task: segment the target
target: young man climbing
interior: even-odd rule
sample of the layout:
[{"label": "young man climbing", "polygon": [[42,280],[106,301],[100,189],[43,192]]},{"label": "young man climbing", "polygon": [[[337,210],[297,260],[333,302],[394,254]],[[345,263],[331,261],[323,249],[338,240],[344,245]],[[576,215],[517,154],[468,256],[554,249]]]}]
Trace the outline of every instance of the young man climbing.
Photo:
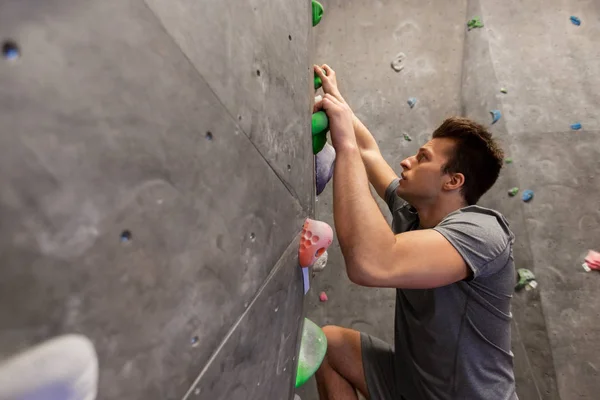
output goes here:
[{"label": "young man climbing", "polygon": [[[510,302],[515,281],[512,247],[514,238],[504,217],[496,211],[477,206],[477,201],[497,180],[503,161],[503,152],[485,128],[465,118],[450,118],[434,131],[432,138],[413,155],[401,161],[402,173],[399,178],[384,159],[373,136],[356,117],[339,92],[334,71],[325,65],[314,69],[322,80],[325,97],[315,108],[325,110],[329,118],[332,143],[338,153],[333,180],[335,228],[350,280],[362,286],[396,288],[395,339],[394,347],[367,334],[336,326],[323,327],[328,340],[327,354],[316,375],[320,399],[357,399],[357,390],[370,400],[391,399],[419,400],[423,399],[516,400],[510,329]],[[393,216],[391,230],[370,193],[369,181],[388,205]]]}]

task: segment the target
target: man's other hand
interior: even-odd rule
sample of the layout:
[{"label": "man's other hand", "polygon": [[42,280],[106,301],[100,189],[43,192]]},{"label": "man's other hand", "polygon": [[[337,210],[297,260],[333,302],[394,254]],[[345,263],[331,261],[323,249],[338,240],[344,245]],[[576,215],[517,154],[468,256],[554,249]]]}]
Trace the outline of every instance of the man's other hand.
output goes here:
[{"label": "man's other hand", "polygon": [[319,105],[326,113],[328,117],[332,143],[336,150],[340,150],[349,147],[357,148],[357,142],[354,134],[353,121],[353,114],[350,108],[346,103],[342,102],[332,95],[327,93]]},{"label": "man's other hand", "polygon": [[314,65],[314,70],[317,75],[321,78],[322,82],[322,88],[324,93],[333,95],[337,99],[341,102],[347,104],[340,92],[337,84],[336,75],[335,71],[326,64],[324,64],[321,66]]}]

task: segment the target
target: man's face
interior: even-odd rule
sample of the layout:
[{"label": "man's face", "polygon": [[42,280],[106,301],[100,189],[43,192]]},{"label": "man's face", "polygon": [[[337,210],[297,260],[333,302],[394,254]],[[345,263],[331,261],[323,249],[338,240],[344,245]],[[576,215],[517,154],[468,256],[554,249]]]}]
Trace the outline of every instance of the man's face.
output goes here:
[{"label": "man's face", "polygon": [[401,165],[403,169],[401,180],[397,190],[397,194],[413,205],[425,202],[430,202],[436,199],[442,190],[444,183],[448,182],[450,175],[443,173],[443,168],[447,161],[454,147],[454,143],[452,139],[444,138],[437,138],[429,141],[418,150],[417,154],[402,160]]}]

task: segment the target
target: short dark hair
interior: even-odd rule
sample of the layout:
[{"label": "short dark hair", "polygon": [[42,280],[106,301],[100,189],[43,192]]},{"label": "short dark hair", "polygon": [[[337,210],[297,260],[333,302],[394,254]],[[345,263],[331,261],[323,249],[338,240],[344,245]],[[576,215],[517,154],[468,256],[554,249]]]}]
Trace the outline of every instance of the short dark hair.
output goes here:
[{"label": "short dark hair", "polygon": [[466,179],[460,191],[468,205],[476,204],[480,197],[492,187],[498,177],[503,164],[504,152],[500,146],[485,127],[469,119],[460,117],[449,117],[433,132],[433,138],[449,138],[455,141],[454,149],[443,169],[444,173],[462,173]]}]

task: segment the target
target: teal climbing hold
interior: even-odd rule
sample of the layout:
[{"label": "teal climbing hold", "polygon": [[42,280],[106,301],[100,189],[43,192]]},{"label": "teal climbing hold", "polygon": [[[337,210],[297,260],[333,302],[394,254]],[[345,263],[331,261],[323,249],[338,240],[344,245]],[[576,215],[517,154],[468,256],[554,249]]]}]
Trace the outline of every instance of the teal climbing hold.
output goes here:
[{"label": "teal climbing hold", "polygon": [[524,202],[528,202],[532,200],[534,196],[534,192],[531,190],[525,190],[522,195],[522,199]]},{"label": "teal climbing hold", "polygon": [[327,116],[324,111],[318,111],[312,115],[312,135],[313,153],[315,155],[321,151],[325,145],[327,141],[326,135],[329,128],[329,124]]},{"label": "teal climbing hold", "polygon": [[315,0],[312,0],[312,21],[313,27],[317,25],[318,25],[322,18],[324,11],[322,4]]},{"label": "teal climbing hold", "polygon": [[494,124],[500,119],[502,115],[500,110],[491,110],[490,113],[492,116],[492,124]]}]

